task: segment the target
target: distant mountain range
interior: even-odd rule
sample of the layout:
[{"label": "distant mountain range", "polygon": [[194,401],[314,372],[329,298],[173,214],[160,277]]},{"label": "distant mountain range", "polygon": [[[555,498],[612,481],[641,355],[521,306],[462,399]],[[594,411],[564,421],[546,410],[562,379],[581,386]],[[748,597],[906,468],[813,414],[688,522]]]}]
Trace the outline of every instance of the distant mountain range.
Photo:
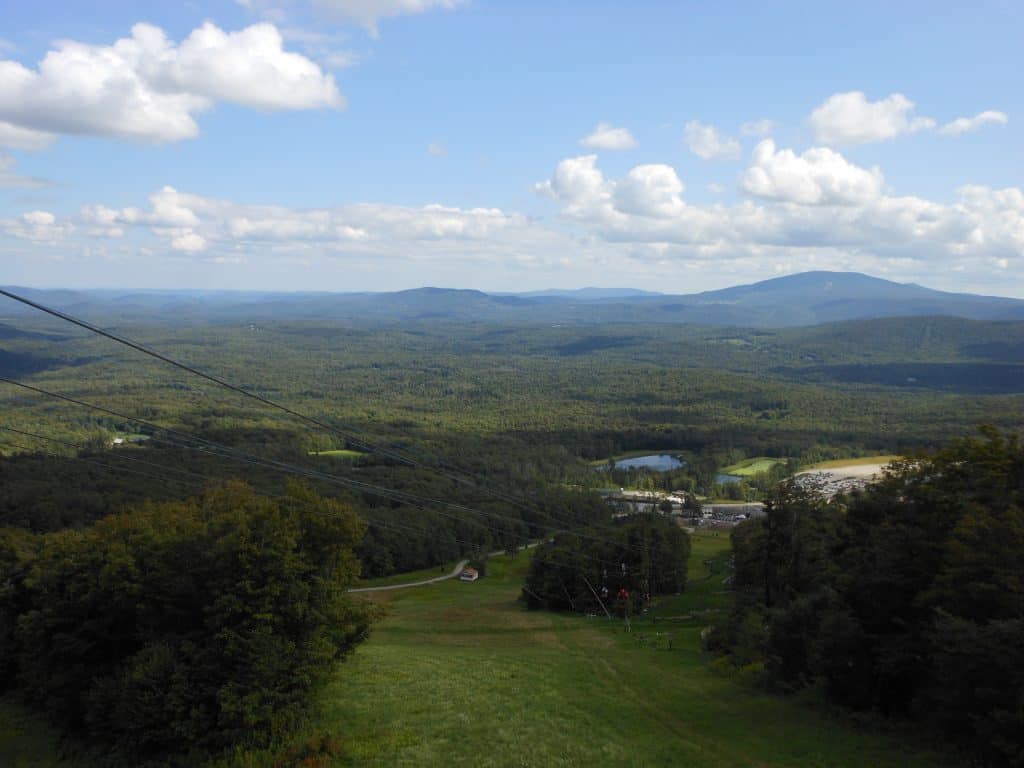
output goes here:
[{"label": "distant mountain range", "polygon": [[[817,271],[801,273],[745,285],[687,295],[668,295],[630,289],[591,288],[508,294],[440,288],[428,288],[380,293],[291,293],[211,291],[78,291],[9,288],[14,292],[82,317],[132,320],[254,322],[285,319],[308,320],[322,319],[382,322],[449,320],[527,324],[656,323],[772,328],[887,317],[926,316],[951,316],[982,320],[1024,320],[1024,300],[932,290],[915,284],[902,284],[861,274]],[[33,310],[0,296],[0,318],[21,316]]]},{"label": "distant mountain range", "polygon": [[1024,300],[932,290],[916,284],[902,284],[858,273],[816,271],[802,273],[720,290],[679,297],[677,302],[669,300],[661,304],[665,311],[677,311],[691,322],[702,322],[698,318],[704,313],[712,324],[736,324],[769,327],[781,327],[870,318],[914,316],[954,316],[983,320],[1024,320]]},{"label": "distant mountain range", "polygon": [[587,287],[578,289],[550,289],[538,291],[500,294],[491,295],[512,295],[527,298],[542,298],[546,297],[567,298],[582,300],[596,300],[620,298],[632,298],[644,296],[663,296],[663,293],[629,288],[610,288]]}]

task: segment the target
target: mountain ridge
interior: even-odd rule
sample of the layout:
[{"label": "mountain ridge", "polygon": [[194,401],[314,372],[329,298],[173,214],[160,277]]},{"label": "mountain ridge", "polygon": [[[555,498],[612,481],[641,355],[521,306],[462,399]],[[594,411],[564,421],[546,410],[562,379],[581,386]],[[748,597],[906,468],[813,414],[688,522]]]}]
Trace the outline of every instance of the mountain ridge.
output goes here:
[{"label": "mountain ridge", "polygon": [[[268,291],[85,290],[14,288],[8,290],[74,314],[97,315],[128,319],[163,313],[209,320],[253,322],[270,318],[314,319],[318,317],[358,321],[391,322],[436,320],[525,323],[655,323],[774,328],[889,317],[949,316],[980,320],[1024,320],[1024,299],[934,290],[914,283],[900,283],[856,272],[809,271],[693,294],[661,294],[635,289],[584,288],[573,291],[560,290],[501,293],[431,286],[390,292],[322,292],[279,293]],[[18,316],[34,310],[9,300],[0,305],[0,318]]]}]

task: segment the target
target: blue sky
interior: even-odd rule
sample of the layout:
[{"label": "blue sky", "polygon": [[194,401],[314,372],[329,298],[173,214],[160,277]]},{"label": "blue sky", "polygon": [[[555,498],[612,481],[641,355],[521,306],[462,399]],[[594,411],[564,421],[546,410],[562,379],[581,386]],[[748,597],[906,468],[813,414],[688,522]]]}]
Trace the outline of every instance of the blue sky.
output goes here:
[{"label": "blue sky", "polygon": [[0,45],[0,283],[44,286],[384,290],[430,285],[509,290],[597,285],[689,292],[810,269],[854,270],[946,289],[1024,296],[1024,91],[1018,84],[1024,9],[1019,3],[699,3],[487,2],[483,0],[229,0],[219,3],[19,3],[5,10]]}]

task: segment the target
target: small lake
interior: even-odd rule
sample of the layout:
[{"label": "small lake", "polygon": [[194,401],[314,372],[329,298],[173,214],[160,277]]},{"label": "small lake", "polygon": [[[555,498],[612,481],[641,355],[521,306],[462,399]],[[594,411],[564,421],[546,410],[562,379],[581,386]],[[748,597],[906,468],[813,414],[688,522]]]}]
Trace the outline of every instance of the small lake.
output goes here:
[{"label": "small lake", "polygon": [[746,478],[736,475],[722,473],[716,475],[715,482],[718,484],[728,484],[741,482]]},{"label": "small lake", "polygon": [[[654,454],[615,460],[615,469],[645,469],[661,472],[682,468],[687,463],[672,455],[664,454]],[[598,470],[608,470],[607,465],[599,465]]]}]

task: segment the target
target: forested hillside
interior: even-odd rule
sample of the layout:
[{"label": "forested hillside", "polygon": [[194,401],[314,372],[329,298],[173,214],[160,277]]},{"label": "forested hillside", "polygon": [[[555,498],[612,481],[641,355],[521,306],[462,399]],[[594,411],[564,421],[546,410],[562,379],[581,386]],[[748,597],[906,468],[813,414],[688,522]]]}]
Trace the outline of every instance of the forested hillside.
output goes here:
[{"label": "forested hillside", "polygon": [[791,483],[770,497],[767,516],[734,529],[736,610],[719,637],[738,665],[763,665],[769,684],[785,692],[817,687],[830,700],[856,710],[875,710],[887,717],[911,718],[968,744],[984,765],[1024,765],[1024,580],[1021,569],[1024,540],[1024,449],[1018,437],[986,429],[982,437],[958,440],[934,454],[900,461],[880,484],[844,502],[829,502]]},{"label": "forested hillside", "polygon": [[[382,455],[78,329],[40,319],[4,325],[0,375],[51,394],[0,382],[0,446],[13,457],[0,463],[0,512],[5,522],[43,531],[81,525],[148,498],[169,500],[187,497],[211,480],[240,476],[265,493],[282,493],[288,473],[265,461],[347,479],[307,476],[320,493],[343,498],[373,525],[361,550],[364,574],[372,576],[448,561],[469,545],[502,547],[571,521],[593,522],[602,515],[603,503],[585,491],[608,482],[588,463],[635,450],[670,450],[688,458],[687,468],[663,479],[685,489],[711,494],[717,469],[751,456],[768,456],[802,462],[867,453],[900,453],[972,431],[979,422],[1020,429],[1024,398],[1018,349],[1024,342],[1024,325],[939,317],[863,321],[778,331],[627,325],[575,328],[424,322],[401,327],[340,323],[211,324],[174,328],[128,325],[114,328],[163,352],[392,451],[413,451],[413,465]],[[359,490],[352,480],[491,512],[489,519]],[[467,484],[450,479],[451,469],[474,480]],[[333,449],[357,449],[346,457],[328,453]],[[229,448],[230,452],[194,441],[198,438]]]},{"label": "forested hillside", "polygon": [[[683,491],[692,497],[756,498],[799,466],[821,459],[933,449],[987,421],[1013,433],[1024,427],[1024,382],[1019,378],[1024,325],[945,318],[882,319],[782,330],[620,324],[567,327],[430,321],[403,324],[326,321],[159,324],[111,323],[115,332],[295,412],[289,413],[56,320],[18,318],[0,327],[0,515],[5,589],[0,612],[6,678],[39,709],[110,754],[156,755],[267,742],[291,731],[318,680],[366,633],[370,615],[338,592],[347,584],[539,542],[522,594],[532,608],[638,614],[655,598],[684,589],[689,539],[674,522],[611,522],[611,509],[596,491],[609,484]],[[828,594],[797,594],[837,557],[838,508],[805,501],[808,544],[794,560],[798,581],[768,581],[770,608],[738,614],[727,638],[736,660],[766,664],[773,680],[788,687],[826,679],[823,669],[798,665],[818,608],[831,610],[821,621],[838,643],[856,644],[878,630],[868,622],[846,634],[843,581],[828,582]],[[935,643],[936,625],[922,624],[905,643],[931,651],[900,699],[868,694],[855,686],[895,661],[872,656],[838,700],[912,714],[932,695],[926,676],[954,658]],[[759,542],[752,524],[736,534],[737,574],[744,610],[757,603]],[[793,599],[794,613],[777,618],[799,636],[783,661],[755,630],[776,608],[779,593]],[[607,467],[609,458],[636,451],[670,452],[681,465],[661,474]],[[990,650],[1000,640],[935,598],[950,615],[947,635]],[[725,488],[717,478],[721,469],[756,456],[772,469]],[[961,521],[956,512],[932,540],[940,574]],[[893,486],[884,502],[859,502],[867,517],[890,514],[908,490]],[[1004,699],[974,702],[992,713],[992,739],[1003,739]],[[899,558],[923,568],[914,535],[897,536]],[[343,530],[319,530],[324,509],[344,521]],[[169,619],[147,613],[146,604],[169,605]],[[890,602],[902,594],[888,582],[879,587]],[[913,609],[924,587],[914,582]],[[808,665],[825,656],[808,649]],[[869,584],[883,571],[861,574]],[[259,672],[240,682],[241,669]]]}]

